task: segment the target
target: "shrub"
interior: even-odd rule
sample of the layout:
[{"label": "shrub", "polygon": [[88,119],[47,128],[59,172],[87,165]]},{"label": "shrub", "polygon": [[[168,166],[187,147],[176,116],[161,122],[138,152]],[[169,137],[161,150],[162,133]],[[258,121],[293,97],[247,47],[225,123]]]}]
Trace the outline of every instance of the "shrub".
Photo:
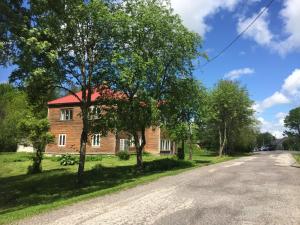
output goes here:
[{"label": "shrub", "polygon": [[77,158],[68,154],[64,155],[62,155],[59,160],[61,165],[66,166],[70,165],[74,165],[78,163]]},{"label": "shrub", "polygon": [[187,161],[178,160],[173,158],[167,158],[165,159],[157,160],[150,162],[145,162],[145,170],[148,171],[164,171],[181,168],[185,168],[192,167],[193,165],[191,162]]},{"label": "shrub", "polygon": [[117,153],[118,158],[121,160],[129,160],[130,159],[130,155],[129,152],[125,151],[121,151]]}]

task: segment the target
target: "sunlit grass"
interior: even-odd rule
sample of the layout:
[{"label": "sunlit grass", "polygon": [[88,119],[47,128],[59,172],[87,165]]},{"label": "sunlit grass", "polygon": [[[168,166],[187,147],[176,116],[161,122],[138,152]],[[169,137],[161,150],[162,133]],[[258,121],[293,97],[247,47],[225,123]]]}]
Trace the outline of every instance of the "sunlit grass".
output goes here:
[{"label": "sunlit grass", "polygon": [[[183,161],[176,160],[173,156],[160,156],[148,154],[144,154],[145,168],[143,172],[137,171],[135,166],[136,160],[134,155],[127,161],[121,161],[115,156],[96,156],[87,159],[85,170],[85,183],[79,187],[76,183],[76,177],[77,165],[62,167],[56,157],[46,157],[43,161],[43,174],[27,175],[27,168],[31,163],[31,155],[24,153],[0,153],[0,224],[11,222],[15,220],[34,215],[52,209],[82,200],[110,193],[135,186],[139,184],[151,181],[167,175],[174,175],[191,168],[207,165],[232,159],[235,157],[224,157],[220,158],[211,153],[198,150],[194,152],[192,161],[185,160]],[[97,170],[93,169],[97,165]]]}]

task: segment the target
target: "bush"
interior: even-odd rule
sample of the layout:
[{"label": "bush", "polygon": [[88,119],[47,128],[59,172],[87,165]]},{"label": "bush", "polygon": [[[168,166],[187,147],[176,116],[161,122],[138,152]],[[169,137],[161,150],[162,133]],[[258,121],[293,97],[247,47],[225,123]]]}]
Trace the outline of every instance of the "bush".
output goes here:
[{"label": "bush", "polygon": [[130,154],[126,151],[121,151],[117,153],[118,158],[121,160],[129,160],[130,158]]},{"label": "bush", "polygon": [[74,165],[78,163],[77,159],[75,159],[77,158],[68,154],[64,155],[63,154],[59,160],[61,165],[66,166],[70,165]]},{"label": "bush", "polygon": [[173,158],[167,158],[165,159],[157,160],[150,162],[145,162],[145,171],[164,171],[181,168],[185,168],[192,167],[193,165],[191,162],[187,161],[178,160]]}]

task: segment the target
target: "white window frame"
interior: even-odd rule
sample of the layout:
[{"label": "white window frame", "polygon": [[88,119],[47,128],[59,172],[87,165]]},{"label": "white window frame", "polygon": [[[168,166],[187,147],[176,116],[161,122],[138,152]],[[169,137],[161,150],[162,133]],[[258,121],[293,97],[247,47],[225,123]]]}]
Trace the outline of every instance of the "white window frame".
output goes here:
[{"label": "white window frame", "polygon": [[160,143],[161,151],[171,151],[172,145],[172,144],[171,140],[165,139],[161,139],[161,145]]},{"label": "white window frame", "polygon": [[100,134],[93,134],[92,137],[92,147],[100,147],[101,145],[101,138]]},{"label": "white window frame", "polygon": [[[131,135],[130,143],[130,147],[135,147],[134,137],[132,136]],[[139,137],[139,145],[143,144],[142,143],[142,139],[143,138]]]},{"label": "white window frame", "polygon": [[[122,151],[128,151],[130,146],[130,140],[126,139],[120,139],[120,143],[119,150]],[[127,145],[127,149],[126,147]]]},{"label": "white window frame", "polygon": [[94,105],[90,107],[90,118],[93,119],[99,119],[100,117],[101,110],[98,106],[94,106]]},{"label": "white window frame", "polygon": [[73,109],[67,108],[69,109],[61,109],[60,112],[60,120],[62,121],[66,121],[73,120]]},{"label": "white window frame", "polygon": [[61,147],[65,147],[66,146],[67,136],[66,134],[59,134],[58,139],[58,146]]}]

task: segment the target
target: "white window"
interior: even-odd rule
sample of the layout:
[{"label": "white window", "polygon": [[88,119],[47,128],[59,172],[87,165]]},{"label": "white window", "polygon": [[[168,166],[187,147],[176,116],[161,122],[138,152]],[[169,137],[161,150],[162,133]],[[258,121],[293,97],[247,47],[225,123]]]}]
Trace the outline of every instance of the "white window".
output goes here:
[{"label": "white window", "polygon": [[100,134],[94,134],[92,137],[92,147],[100,147]]},{"label": "white window", "polygon": [[58,146],[66,146],[66,134],[59,134],[58,142]]},{"label": "white window", "polygon": [[64,121],[65,120],[72,120],[73,118],[73,110],[71,109],[61,109],[60,120]]},{"label": "white window", "polygon": [[[134,137],[132,136],[130,140],[130,147],[135,147]],[[139,142],[140,146],[142,143],[142,139],[143,138],[139,137]]]},{"label": "white window", "polygon": [[127,139],[120,139],[120,151],[128,151],[130,143],[131,142]]},{"label": "white window", "polygon": [[99,119],[101,110],[100,109],[99,107],[95,106],[91,106],[90,109],[90,118],[93,119]]},{"label": "white window", "polygon": [[172,143],[171,145],[171,140],[168,140],[162,139],[160,145],[161,151],[171,151]]}]

